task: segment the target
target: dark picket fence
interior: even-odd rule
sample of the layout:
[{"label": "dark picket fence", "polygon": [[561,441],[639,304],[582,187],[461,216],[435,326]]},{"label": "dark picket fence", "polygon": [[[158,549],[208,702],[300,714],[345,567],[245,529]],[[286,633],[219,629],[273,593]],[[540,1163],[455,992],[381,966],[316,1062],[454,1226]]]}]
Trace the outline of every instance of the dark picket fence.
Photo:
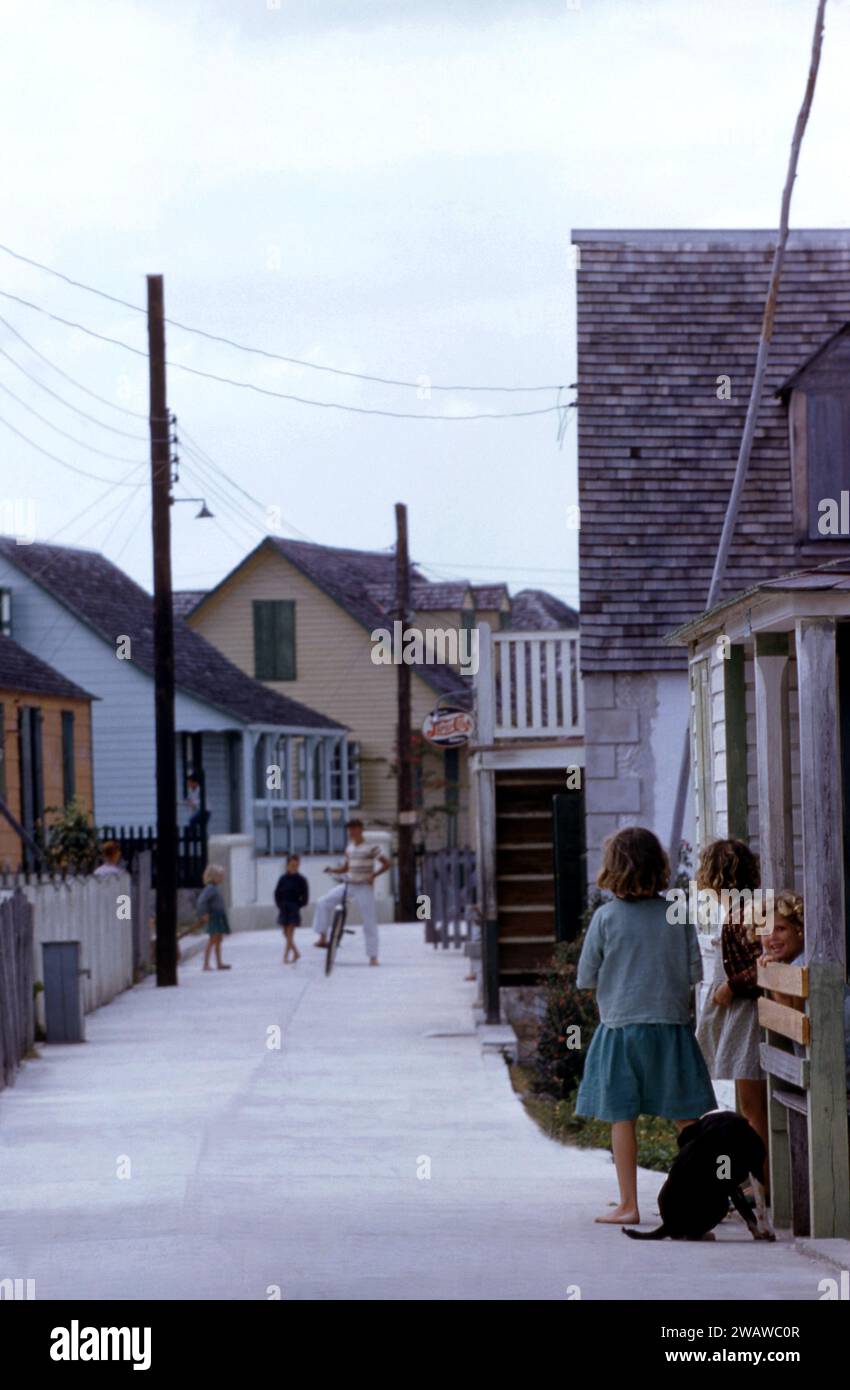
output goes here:
[{"label": "dark picket fence", "polygon": [[33,962],[33,908],[18,888],[12,895],[0,903],[0,1089],[13,1083],[17,1067],[34,1045],[35,1025]]},{"label": "dark picket fence", "polygon": [[430,898],[430,916],[425,923],[425,942],[436,947],[463,946],[472,939],[472,926],[477,923],[477,877],[474,851],[469,848],[423,852],[418,861],[418,893]]},{"label": "dark picket fence", "polygon": [[[178,831],[178,888],[199,888],[202,884],[202,877],[208,861],[207,837],[203,829],[196,827],[185,827]],[[98,832],[101,841],[114,840],[120,845],[124,863],[130,870],[137,855],[146,851],[151,851],[151,887],[156,888],[156,854],[157,836],[154,827],[101,826]]]}]

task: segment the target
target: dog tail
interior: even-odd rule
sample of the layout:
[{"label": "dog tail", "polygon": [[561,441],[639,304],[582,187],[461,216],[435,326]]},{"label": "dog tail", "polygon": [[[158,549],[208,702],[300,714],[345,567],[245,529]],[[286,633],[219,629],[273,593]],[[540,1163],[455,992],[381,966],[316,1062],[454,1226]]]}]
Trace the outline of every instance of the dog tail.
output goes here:
[{"label": "dog tail", "polygon": [[663,1224],[653,1231],[645,1232],[631,1228],[621,1227],[622,1232],[633,1239],[640,1240],[660,1240],[666,1238],[668,1234],[667,1227]]}]

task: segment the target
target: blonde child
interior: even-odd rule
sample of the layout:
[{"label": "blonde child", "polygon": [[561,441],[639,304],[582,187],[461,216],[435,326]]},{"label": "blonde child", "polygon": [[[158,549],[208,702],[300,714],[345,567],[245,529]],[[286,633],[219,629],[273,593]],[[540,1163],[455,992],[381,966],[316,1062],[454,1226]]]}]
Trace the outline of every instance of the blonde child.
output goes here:
[{"label": "blonde child", "polygon": [[225,878],[225,871],[220,865],[209,864],[203,874],[204,887],[198,898],[196,909],[199,924],[206,924],[208,939],[205,950],[203,967],[204,971],[210,970],[210,956],[215,951],[216,968],[220,970],[228,970],[232,967],[223,963],[221,953],[222,942],[224,935],[230,934],[230,930],[224,898],[220,888]]},{"label": "blonde child", "polygon": [[669,882],[668,859],[653,832],[634,826],[617,832],[605,842],[597,885],[615,895],[594,913],[581,951],[576,987],[596,991],[600,1022],[587,1053],[575,1114],[611,1122],[613,1151],[620,1196],[619,1206],[595,1219],[601,1223],[638,1224],[636,1120],[641,1113],[669,1118],[681,1129],[717,1105],[706,1066],[696,1042],[690,1016],[691,992],[703,976],[695,926],[667,920],[669,904],[662,895]]}]

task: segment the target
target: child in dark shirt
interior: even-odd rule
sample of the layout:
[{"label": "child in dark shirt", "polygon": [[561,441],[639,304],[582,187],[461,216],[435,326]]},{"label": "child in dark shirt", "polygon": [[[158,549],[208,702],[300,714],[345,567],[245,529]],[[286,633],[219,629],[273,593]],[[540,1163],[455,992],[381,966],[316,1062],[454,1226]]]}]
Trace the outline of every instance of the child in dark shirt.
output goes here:
[{"label": "child in dark shirt", "polygon": [[290,855],[286,862],[286,871],[278,880],[274,895],[278,913],[278,922],[282,927],[286,943],[283,960],[284,964],[297,962],[301,955],[294,943],[294,929],[301,924],[300,909],[308,904],[309,896],[309,887],[306,878],[298,871],[300,862],[299,855]]}]

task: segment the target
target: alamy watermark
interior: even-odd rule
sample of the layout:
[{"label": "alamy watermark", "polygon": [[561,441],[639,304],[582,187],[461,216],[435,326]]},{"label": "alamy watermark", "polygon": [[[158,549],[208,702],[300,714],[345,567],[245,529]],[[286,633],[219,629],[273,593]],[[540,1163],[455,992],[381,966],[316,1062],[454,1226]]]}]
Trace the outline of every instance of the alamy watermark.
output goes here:
[{"label": "alamy watermark", "polygon": [[687,888],[668,889],[665,894],[668,904],[666,918],[670,925],[691,924],[698,928],[707,929],[720,921],[741,920],[754,926],[757,935],[770,935],[774,902],[774,889],[725,889],[699,888],[695,880],[690,880]]},{"label": "alamy watermark", "polygon": [[371,659],[374,664],[441,665],[457,666],[464,675],[477,675],[479,663],[479,634],[477,628],[454,629],[406,627],[402,621],[396,620],[391,631],[387,628],[374,629],[371,634]]}]

